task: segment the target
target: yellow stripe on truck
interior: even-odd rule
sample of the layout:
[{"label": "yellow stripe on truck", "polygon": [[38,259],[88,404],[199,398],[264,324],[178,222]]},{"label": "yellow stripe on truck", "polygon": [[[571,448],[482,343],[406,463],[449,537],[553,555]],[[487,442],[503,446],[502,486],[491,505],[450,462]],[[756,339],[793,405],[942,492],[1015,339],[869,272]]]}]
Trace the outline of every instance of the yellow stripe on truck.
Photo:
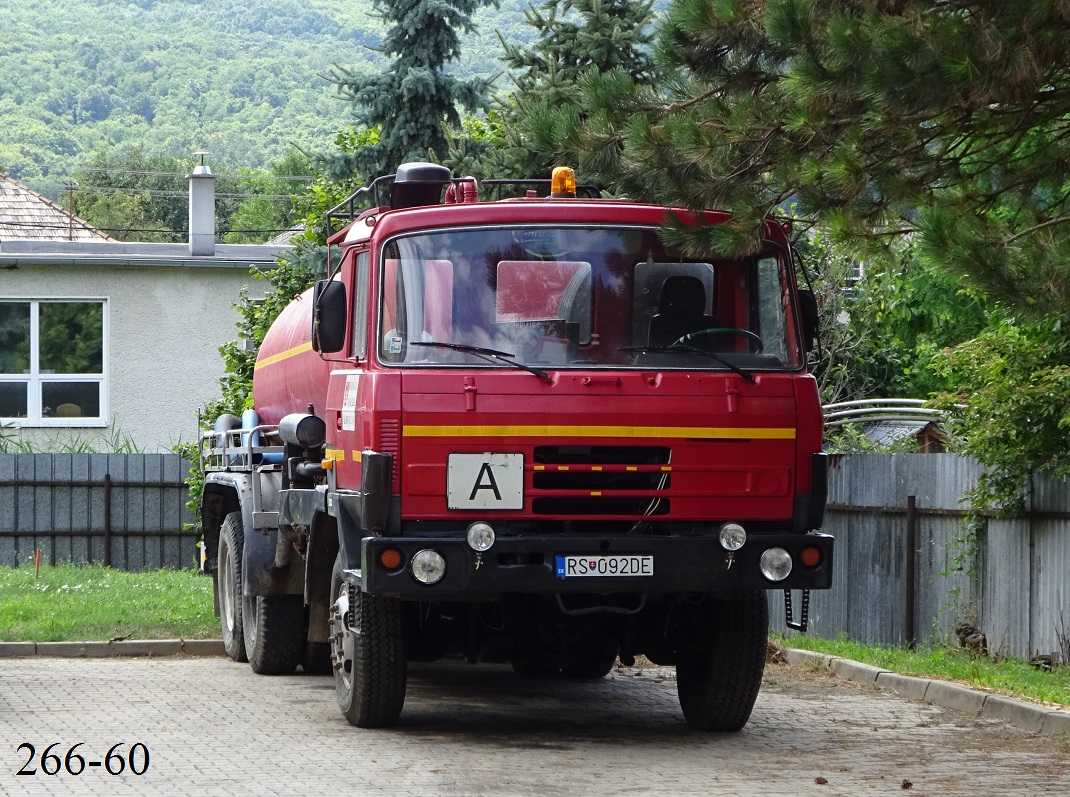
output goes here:
[{"label": "yellow stripe on truck", "polygon": [[475,425],[467,426],[420,426],[408,425],[403,427],[403,435],[410,437],[474,437],[619,438],[725,439],[796,439],[796,429],[789,427],[690,427],[630,426],[533,426],[512,425],[490,426]]},{"label": "yellow stripe on truck", "polygon": [[305,352],[312,350],[312,343],[310,341],[300,345],[257,361],[254,366],[254,370],[258,370],[262,368],[282,361]]}]

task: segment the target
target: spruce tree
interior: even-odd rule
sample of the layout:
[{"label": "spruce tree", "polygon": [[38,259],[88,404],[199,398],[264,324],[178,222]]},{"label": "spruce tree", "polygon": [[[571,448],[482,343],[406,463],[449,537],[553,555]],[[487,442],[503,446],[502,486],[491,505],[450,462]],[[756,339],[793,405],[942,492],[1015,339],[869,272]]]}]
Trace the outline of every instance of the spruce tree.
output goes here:
[{"label": "spruce tree", "polygon": [[510,45],[499,33],[505,52],[501,59],[510,68],[515,86],[502,110],[509,143],[505,153],[506,168],[520,176],[534,176],[543,173],[558,160],[576,164],[577,157],[570,140],[579,123],[586,115],[579,101],[579,83],[587,71],[598,73],[619,69],[641,86],[653,81],[652,40],[652,0],[546,0],[541,6],[529,5],[525,12],[527,22],[537,30],[536,40],[529,46]]},{"label": "spruce tree", "polygon": [[336,66],[332,76],[340,95],[354,104],[359,126],[380,129],[378,142],[351,153],[341,153],[323,163],[331,177],[340,180],[350,178],[355,171],[366,178],[392,172],[401,162],[431,160],[442,161],[448,150],[445,127],[456,129],[461,125],[458,107],[473,111],[488,107],[489,82],[481,78],[462,80],[445,72],[445,67],[460,54],[459,32],[474,33],[471,15],[489,0],[374,0],[374,5],[389,25],[380,49],[383,54],[393,59],[386,72],[370,77],[362,77]]}]

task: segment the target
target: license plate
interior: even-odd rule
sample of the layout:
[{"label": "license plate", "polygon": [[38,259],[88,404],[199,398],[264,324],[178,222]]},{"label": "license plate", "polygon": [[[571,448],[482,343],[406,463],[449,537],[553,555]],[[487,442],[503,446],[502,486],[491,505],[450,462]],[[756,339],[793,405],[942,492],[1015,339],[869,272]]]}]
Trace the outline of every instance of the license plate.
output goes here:
[{"label": "license plate", "polygon": [[586,577],[644,577],[653,576],[654,555],[591,555],[587,556],[567,555],[558,555],[556,559],[556,577],[561,578]]}]

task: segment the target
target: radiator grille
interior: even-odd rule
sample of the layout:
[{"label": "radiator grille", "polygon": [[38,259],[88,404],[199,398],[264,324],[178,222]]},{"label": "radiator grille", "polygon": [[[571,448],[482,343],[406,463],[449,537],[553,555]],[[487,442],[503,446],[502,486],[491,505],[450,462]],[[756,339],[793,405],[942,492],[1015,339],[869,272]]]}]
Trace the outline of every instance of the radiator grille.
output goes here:
[{"label": "radiator grille", "polygon": [[666,495],[671,486],[671,448],[656,446],[541,446],[535,448],[532,481],[532,512],[537,515],[586,515],[639,516],[662,515],[669,513],[669,502]]}]

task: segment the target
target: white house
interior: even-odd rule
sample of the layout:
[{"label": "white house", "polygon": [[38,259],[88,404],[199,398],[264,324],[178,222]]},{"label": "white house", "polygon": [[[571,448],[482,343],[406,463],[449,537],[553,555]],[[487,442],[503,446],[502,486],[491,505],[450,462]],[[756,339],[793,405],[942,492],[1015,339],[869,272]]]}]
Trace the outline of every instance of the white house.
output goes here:
[{"label": "white house", "polygon": [[[287,246],[215,244],[214,177],[201,165],[190,176],[190,242],[186,244],[116,243],[28,189],[0,175],[0,432],[10,443],[22,441],[41,451],[73,450],[86,444],[101,451],[121,445],[147,452],[166,451],[179,442],[192,442],[197,435],[196,412],[206,401],[217,396],[224,367],[218,348],[236,338],[237,304],[243,286],[252,298],[262,298],[268,283],[250,278],[251,268],[270,270]],[[39,201],[29,212],[26,208],[27,193]]]}]

